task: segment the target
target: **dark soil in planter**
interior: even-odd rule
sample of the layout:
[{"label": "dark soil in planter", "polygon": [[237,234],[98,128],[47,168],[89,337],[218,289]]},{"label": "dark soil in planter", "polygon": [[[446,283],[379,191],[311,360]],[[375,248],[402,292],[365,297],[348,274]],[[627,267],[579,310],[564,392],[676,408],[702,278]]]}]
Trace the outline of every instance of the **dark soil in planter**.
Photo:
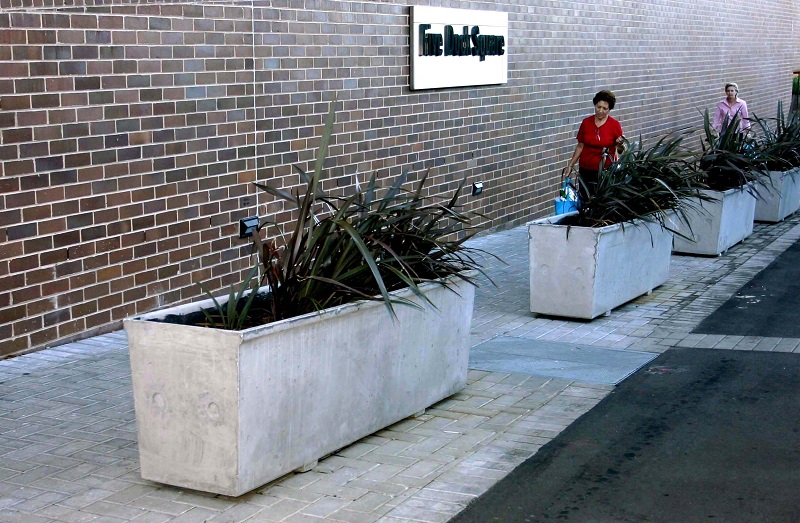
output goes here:
[{"label": "dark soil in planter", "polygon": [[590,228],[600,228],[611,224],[609,223],[601,223],[594,221],[583,219],[581,215],[576,213],[572,215],[566,215],[562,218],[551,223],[563,226],[585,227]]},{"label": "dark soil in planter", "polygon": [[[244,329],[266,324],[272,322],[271,293],[259,293],[254,299],[244,324]],[[192,326],[211,327],[215,327],[208,320],[202,309],[188,314],[169,314],[161,318],[148,319],[148,321]],[[211,307],[204,310],[213,318],[218,325],[221,323],[216,307]],[[237,307],[240,313],[245,303],[245,300],[241,300]],[[227,311],[227,303],[222,306]]]},{"label": "dark soil in planter", "polygon": [[[168,314],[161,318],[148,318],[147,321],[214,328],[225,328],[216,307],[211,307],[186,314]],[[272,293],[268,291],[262,291],[254,299],[241,329],[246,329],[278,321],[284,318],[277,318],[273,315],[272,300]],[[406,287],[405,283],[398,281],[393,281],[385,275],[384,279],[388,291],[392,292]],[[302,312],[286,316],[287,318],[298,316],[316,311],[312,307]],[[333,307],[359,300],[340,300],[327,306]],[[239,301],[236,309],[241,313],[246,303],[246,298]],[[379,292],[376,288],[373,292],[377,300],[381,301]],[[203,311],[209,314],[216,324],[211,324]],[[227,302],[221,306],[227,315]]]},{"label": "dark soil in planter", "polygon": [[572,215],[566,215],[558,220],[551,222],[558,225],[571,226],[586,226],[581,220],[580,214],[574,214]]},{"label": "dark soil in planter", "polygon": [[729,166],[721,167],[717,167],[707,161],[700,160],[700,168],[707,173],[704,181],[710,190],[723,192],[730,189],[741,188],[754,178],[754,175],[745,175],[748,170],[748,163],[743,160],[732,159]]},{"label": "dark soil in planter", "polygon": [[732,189],[741,188],[748,182],[744,182],[732,176],[721,176],[719,177],[709,177],[706,183],[709,189],[712,190],[722,192]]}]

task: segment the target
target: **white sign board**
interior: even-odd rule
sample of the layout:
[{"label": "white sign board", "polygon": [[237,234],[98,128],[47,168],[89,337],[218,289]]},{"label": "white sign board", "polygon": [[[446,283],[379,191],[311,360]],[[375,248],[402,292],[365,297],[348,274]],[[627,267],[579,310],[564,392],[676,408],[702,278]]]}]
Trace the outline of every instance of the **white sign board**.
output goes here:
[{"label": "white sign board", "polygon": [[466,10],[424,6],[411,6],[411,77],[410,86],[413,90],[508,83],[507,45],[508,41],[508,14],[503,12]]}]

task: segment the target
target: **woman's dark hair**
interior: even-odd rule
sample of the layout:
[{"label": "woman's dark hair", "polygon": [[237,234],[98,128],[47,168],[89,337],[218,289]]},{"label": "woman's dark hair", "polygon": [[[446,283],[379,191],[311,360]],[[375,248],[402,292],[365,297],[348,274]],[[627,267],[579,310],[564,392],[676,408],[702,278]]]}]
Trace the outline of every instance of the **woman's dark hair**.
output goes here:
[{"label": "woman's dark hair", "polygon": [[616,98],[612,91],[606,90],[600,90],[594,97],[592,101],[594,106],[601,101],[607,102],[609,106],[609,111],[615,108]]}]

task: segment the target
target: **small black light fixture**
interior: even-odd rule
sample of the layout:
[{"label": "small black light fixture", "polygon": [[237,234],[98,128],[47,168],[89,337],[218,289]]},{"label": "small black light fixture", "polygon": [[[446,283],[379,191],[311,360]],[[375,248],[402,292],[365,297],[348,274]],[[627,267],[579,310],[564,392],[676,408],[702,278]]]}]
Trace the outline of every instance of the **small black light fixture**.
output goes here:
[{"label": "small black light fixture", "polygon": [[471,194],[474,196],[479,195],[482,193],[483,189],[483,182],[477,181],[479,182],[474,182],[472,185],[472,190]]},{"label": "small black light fixture", "polygon": [[254,231],[256,231],[259,225],[259,217],[257,216],[250,217],[239,219],[239,237],[244,238],[251,237]]}]

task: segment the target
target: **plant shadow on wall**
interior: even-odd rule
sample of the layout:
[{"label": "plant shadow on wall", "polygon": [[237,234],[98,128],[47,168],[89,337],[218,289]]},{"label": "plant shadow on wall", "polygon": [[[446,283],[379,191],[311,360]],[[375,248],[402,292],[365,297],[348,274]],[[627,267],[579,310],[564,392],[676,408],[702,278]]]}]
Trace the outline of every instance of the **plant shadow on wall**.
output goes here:
[{"label": "plant shadow on wall", "polygon": [[[169,315],[163,321],[238,330],[289,318],[360,300],[382,300],[391,314],[395,316],[394,305],[420,306],[391,292],[408,287],[424,302],[430,304],[420,285],[429,282],[448,287],[454,281],[463,280],[475,284],[476,271],[481,272],[481,258],[491,254],[464,245],[480,229],[472,223],[481,215],[462,208],[458,201],[466,176],[449,199],[424,196],[427,171],[412,190],[405,188],[409,173],[404,173],[389,187],[379,187],[376,173],[363,186],[357,182],[354,193],[344,196],[331,194],[323,190],[324,167],[335,121],[335,100],[330,106],[313,172],[294,166],[302,181],[301,190],[292,192],[268,184],[255,183],[258,188],[292,204],[296,219],[285,228],[270,219],[263,220],[252,237],[257,262],[239,287],[231,286],[227,300],[218,300],[203,286],[204,292],[212,299],[216,307],[181,317]],[[277,231],[277,239],[262,239],[259,233],[263,229]]]}]

